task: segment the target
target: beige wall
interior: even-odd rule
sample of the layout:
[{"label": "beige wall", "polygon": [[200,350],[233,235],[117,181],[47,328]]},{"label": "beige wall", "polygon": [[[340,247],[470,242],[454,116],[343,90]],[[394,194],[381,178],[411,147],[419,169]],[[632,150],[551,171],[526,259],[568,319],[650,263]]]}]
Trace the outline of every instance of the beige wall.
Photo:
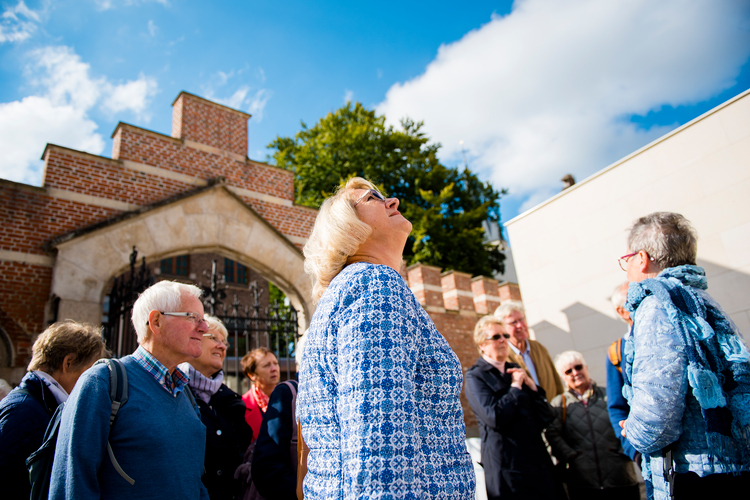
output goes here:
[{"label": "beige wall", "polygon": [[710,293],[719,301],[747,337],[750,333],[750,91],[747,91],[507,223],[507,228],[529,323],[539,340],[547,346],[553,356],[566,349],[580,350],[586,358],[593,378],[603,385],[605,381],[604,361],[607,346],[626,331],[625,324],[616,320],[609,298],[616,285],[627,279],[616,259],[626,253],[626,230],[637,217],[656,211],[674,211],[687,216],[699,233],[698,264],[706,268]]}]

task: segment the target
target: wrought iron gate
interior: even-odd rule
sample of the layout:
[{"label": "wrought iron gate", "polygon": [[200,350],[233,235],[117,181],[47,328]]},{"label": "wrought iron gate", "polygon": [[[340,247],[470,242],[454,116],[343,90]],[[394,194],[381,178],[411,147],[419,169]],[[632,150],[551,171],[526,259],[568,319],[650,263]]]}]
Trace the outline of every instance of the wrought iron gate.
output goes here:
[{"label": "wrought iron gate", "polygon": [[[252,304],[242,304],[235,293],[230,304],[225,303],[227,296],[224,276],[217,273],[217,261],[213,259],[211,273],[203,273],[210,281],[209,286],[202,286],[205,313],[218,317],[227,326],[229,346],[224,364],[224,373],[236,376],[234,390],[240,392],[244,376],[241,371],[240,362],[243,356],[255,348],[266,347],[278,357],[282,374],[291,379],[296,371],[295,350],[299,336],[298,332],[297,313],[289,304],[275,304],[263,308],[260,298],[269,291],[261,288],[255,280],[248,285]],[[130,259],[130,271],[115,279],[105,307],[104,336],[107,346],[117,358],[130,354],[137,348],[137,337],[131,320],[133,305],[140,293],[153,284],[155,280],[146,264],[146,258],[142,256],[141,265],[137,270],[138,252],[134,246]]]},{"label": "wrought iron gate", "polygon": [[139,294],[154,283],[154,278],[146,265],[146,258],[142,257],[141,267],[136,272],[136,263],[138,259],[138,253],[134,245],[130,258],[130,271],[115,279],[109,297],[108,306],[105,311],[107,317],[104,323],[104,337],[107,347],[117,358],[133,353],[137,347],[137,337],[131,319],[133,305]]},{"label": "wrought iron gate", "polygon": [[223,301],[228,297],[224,289],[220,289],[225,279],[217,273],[217,261],[213,260],[210,285],[203,287],[205,312],[219,318],[227,328],[229,347],[224,365],[224,372],[236,375],[234,389],[238,392],[242,391],[243,374],[240,365],[241,357],[256,348],[264,347],[273,352],[279,360],[281,370],[286,379],[291,379],[296,371],[295,350],[299,336],[296,310],[288,304],[273,304],[266,307],[262,307],[260,298],[269,291],[259,287],[257,281],[250,282],[248,288],[252,297],[252,303],[243,305],[235,293],[231,303],[227,304]]}]

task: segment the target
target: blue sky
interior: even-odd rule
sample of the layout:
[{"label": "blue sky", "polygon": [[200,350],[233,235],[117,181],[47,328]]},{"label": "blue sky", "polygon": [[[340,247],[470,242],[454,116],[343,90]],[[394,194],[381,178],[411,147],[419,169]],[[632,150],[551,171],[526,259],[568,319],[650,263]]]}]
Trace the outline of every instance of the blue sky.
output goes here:
[{"label": "blue sky", "polygon": [[431,139],[443,143],[442,159],[448,166],[459,165],[465,147],[471,168],[498,188],[509,187],[510,195],[502,200],[502,216],[505,221],[559,191],[563,174],[572,173],[580,180],[750,87],[750,2],[739,0],[714,1],[578,0],[567,2],[543,0],[451,2],[235,1],[203,2],[180,0],[116,0],[36,1],[0,0],[0,145],[5,153],[0,160],[0,178],[41,185],[42,166],[39,158],[47,142],[110,156],[110,135],[119,120],[168,134],[171,130],[171,102],[183,89],[254,114],[249,123],[249,157],[265,161],[267,144],[278,135],[294,135],[301,121],[311,124],[349,99],[377,108],[394,125],[404,115],[424,122]]}]

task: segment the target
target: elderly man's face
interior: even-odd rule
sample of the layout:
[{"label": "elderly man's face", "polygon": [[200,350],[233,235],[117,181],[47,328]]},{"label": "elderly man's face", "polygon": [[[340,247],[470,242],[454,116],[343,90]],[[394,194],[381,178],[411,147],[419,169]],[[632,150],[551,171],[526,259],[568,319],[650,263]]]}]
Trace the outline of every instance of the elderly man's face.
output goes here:
[{"label": "elderly man's face", "polygon": [[197,324],[189,317],[163,315],[164,326],[161,335],[156,336],[154,340],[160,343],[162,348],[169,352],[172,357],[186,362],[200,356],[202,352],[203,334],[208,332],[208,324],[203,320],[204,312],[203,305],[199,299],[191,295],[183,295],[180,310],[171,312],[191,312],[201,318]]},{"label": "elderly man's face", "polygon": [[519,344],[525,343],[529,336],[528,328],[524,314],[518,311],[513,311],[512,313],[504,317],[503,320],[506,332],[511,335],[511,341],[515,347],[519,347]]}]

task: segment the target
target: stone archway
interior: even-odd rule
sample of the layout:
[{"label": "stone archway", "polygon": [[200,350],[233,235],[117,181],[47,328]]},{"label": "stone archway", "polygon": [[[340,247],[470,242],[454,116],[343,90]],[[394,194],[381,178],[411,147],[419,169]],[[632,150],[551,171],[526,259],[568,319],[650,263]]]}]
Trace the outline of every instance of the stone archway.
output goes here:
[{"label": "stone archway", "polygon": [[239,198],[222,185],[217,185],[140,212],[127,214],[122,218],[56,244],[58,252],[53,272],[52,293],[59,297],[58,319],[73,319],[95,323],[101,322],[101,306],[106,286],[111,278],[124,272],[129,267],[129,256],[134,246],[151,260],[181,252],[215,252],[233,256],[254,268],[273,282],[284,292],[297,312],[301,334],[306,328],[314,310],[310,295],[310,279],[303,271],[303,257],[301,251]]}]

